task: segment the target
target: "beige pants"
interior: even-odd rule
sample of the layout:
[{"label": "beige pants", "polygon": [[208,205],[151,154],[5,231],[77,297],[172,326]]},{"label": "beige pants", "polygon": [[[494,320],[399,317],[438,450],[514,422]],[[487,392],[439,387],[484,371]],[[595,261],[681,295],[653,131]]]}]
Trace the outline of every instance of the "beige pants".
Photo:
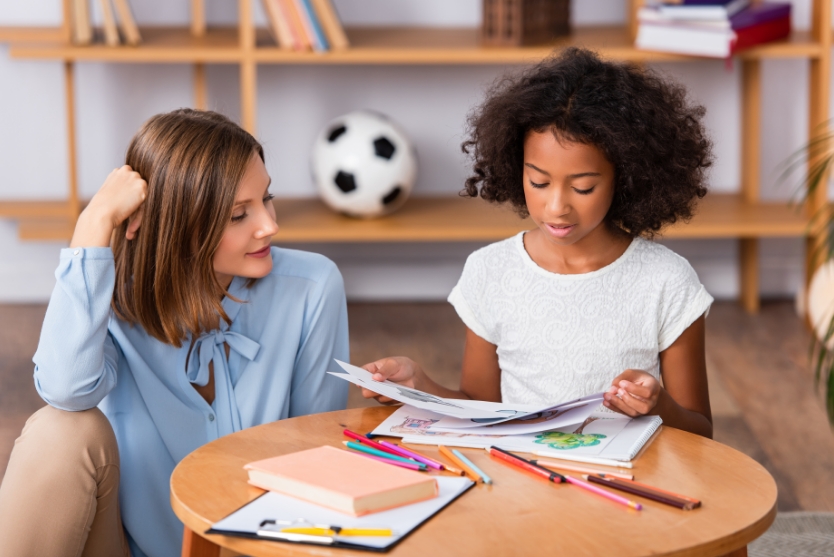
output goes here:
[{"label": "beige pants", "polygon": [[120,474],[117,441],[108,420],[98,408],[80,412],[68,412],[46,406],[30,417],[15,444],[0,490],[0,557],[114,557],[130,555],[121,521],[118,499],[118,490]]}]

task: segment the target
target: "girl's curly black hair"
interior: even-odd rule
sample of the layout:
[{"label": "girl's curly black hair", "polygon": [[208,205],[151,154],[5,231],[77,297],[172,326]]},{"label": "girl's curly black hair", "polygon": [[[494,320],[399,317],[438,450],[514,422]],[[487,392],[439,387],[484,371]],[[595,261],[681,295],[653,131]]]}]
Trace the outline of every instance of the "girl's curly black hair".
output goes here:
[{"label": "girl's curly black hair", "polygon": [[517,77],[504,77],[488,91],[486,101],[468,117],[468,137],[461,149],[474,159],[473,175],[467,179],[463,195],[500,203],[509,201],[521,216],[527,215],[522,179],[524,141],[528,132],[551,130],[561,139],[593,145],[602,151],[615,169],[615,193],[606,220],[629,235],[651,237],[665,225],[691,218],[696,200],[706,194],[705,173],[712,163],[711,143],[702,124],[705,108],[687,103],[685,88],[631,64],[604,62],[592,51],[569,47],[559,55],[545,60]]}]

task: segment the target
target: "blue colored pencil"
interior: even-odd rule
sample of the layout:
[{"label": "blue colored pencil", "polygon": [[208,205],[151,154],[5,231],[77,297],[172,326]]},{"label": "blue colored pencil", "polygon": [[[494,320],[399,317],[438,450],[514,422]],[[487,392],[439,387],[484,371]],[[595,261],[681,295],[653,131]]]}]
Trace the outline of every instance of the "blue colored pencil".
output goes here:
[{"label": "blue colored pencil", "polygon": [[416,465],[421,469],[425,469],[426,465],[412,459],[404,458],[369,447],[365,446],[361,444],[348,441],[342,441],[349,448],[375,456],[405,463]]},{"label": "blue colored pencil", "polygon": [[461,461],[472,469],[476,474],[480,476],[485,484],[492,484],[491,478],[487,475],[459,451],[456,449],[452,449],[453,454],[458,457]]}]

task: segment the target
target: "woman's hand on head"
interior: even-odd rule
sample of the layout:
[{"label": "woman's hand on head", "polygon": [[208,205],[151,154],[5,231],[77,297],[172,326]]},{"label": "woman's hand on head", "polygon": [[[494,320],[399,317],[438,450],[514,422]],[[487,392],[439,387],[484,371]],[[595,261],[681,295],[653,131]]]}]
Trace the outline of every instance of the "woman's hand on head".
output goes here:
[{"label": "woman's hand on head", "polygon": [[105,247],[110,245],[110,239],[114,229],[129,219],[126,237],[129,241],[134,238],[141,224],[142,216],[142,205],[147,196],[147,184],[143,178],[129,166],[125,165],[109,173],[100,189],[80,215],[70,247]]},{"label": "woman's hand on head", "polygon": [[610,409],[632,417],[643,415],[652,414],[656,407],[662,390],[659,381],[649,373],[641,370],[628,369],[614,379],[610,388],[605,392],[603,405]]},{"label": "woman's hand on head", "polygon": [[[419,365],[411,359],[404,357],[388,357],[360,366],[365,370],[373,374],[373,380],[382,382],[386,380],[412,388],[418,388],[417,384],[423,372]],[[378,394],[370,390],[361,387],[363,397],[375,399],[382,404],[396,404],[398,402],[390,398]]]}]

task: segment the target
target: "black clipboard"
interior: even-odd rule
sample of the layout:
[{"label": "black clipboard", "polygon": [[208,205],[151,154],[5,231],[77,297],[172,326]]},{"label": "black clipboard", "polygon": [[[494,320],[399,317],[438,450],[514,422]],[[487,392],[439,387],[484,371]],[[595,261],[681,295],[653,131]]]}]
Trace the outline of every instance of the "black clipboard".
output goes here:
[{"label": "black clipboard", "polygon": [[[216,523],[204,533],[288,543],[292,543],[378,552],[383,553],[389,551],[414,531],[474,486],[474,482],[462,477],[437,476],[440,493],[437,498],[357,518],[346,515],[278,493],[268,492],[243,506]],[[313,536],[301,534],[285,535],[264,531],[265,522],[274,521],[296,521],[303,518],[307,524],[339,524],[350,528],[360,522],[380,527],[391,526],[397,535],[388,538],[353,538],[346,536]],[[406,528],[389,522],[389,518],[407,514],[409,518]]]}]

